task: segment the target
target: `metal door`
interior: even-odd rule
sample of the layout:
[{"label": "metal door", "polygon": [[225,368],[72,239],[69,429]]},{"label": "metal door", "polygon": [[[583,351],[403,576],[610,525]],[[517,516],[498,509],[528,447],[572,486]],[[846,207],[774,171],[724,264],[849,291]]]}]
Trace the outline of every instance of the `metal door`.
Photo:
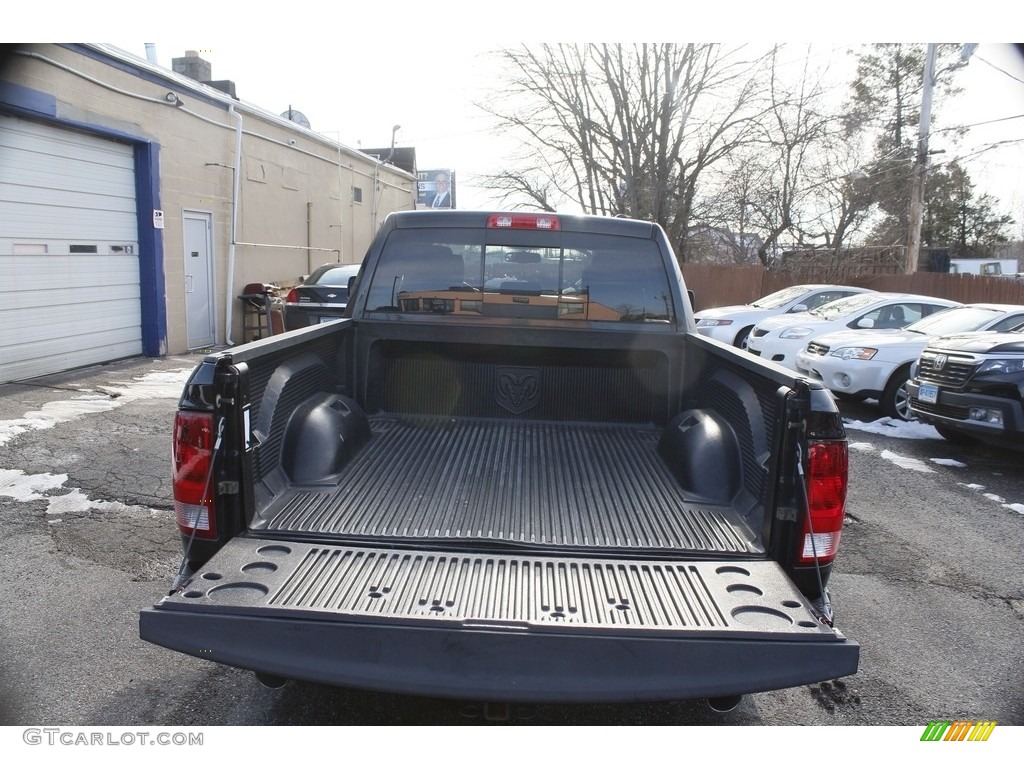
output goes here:
[{"label": "metal door", "polygon": [[183,215],[184,237],[184,282],[188,348],[193,349],[211,346],[215,343],[215,317],[212,251],[212,216],[208,213],[185,211]]},{"label": "metal door", "polygon": [[14,381],[143,354],[139,240],[136,198],[136,173],[132,145],[54,126],[0,115],[0,382]]}]

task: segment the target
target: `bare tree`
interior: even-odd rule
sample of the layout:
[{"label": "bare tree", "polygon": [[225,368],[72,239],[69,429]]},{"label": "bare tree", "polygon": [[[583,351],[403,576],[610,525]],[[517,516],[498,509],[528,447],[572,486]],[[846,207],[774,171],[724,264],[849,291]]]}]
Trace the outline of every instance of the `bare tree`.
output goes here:
[{"label": "bare tree", "polygon": [[[767,109],[759,81],[759,57],[749,57],[742,48],[727,50],[712,44],[588,44],[584,45],[547,45],[500,51],[510,78],[508,87],[485,108],[545,161],[526,174],[513,170],[492,179],[503,191],[535,206],[550,205],[554,191],[591,213],[651,219],[665,228],[682,261],[686,260],[687,240],[704,174],[755,138],[754,127]],[[512,185],[506,177],[509,173],[517,180]]]},{"label": "bare tree", "polygon": [[830,145],[828,155],[821,167],[822,179],[816,190],[818,207],[813,229],[807,232],[809,239],[822,242],[836,254],[852,244],[851,240],[862,233],[876,207],[870,179],[861,168],[854,151],[849,148]]},{"label": "bare tree", "polygon": [[768,61],[768,113],[757,125],[759,162],[764,169],[761,182],[749,201],[757,222],[762,228],[762,242],[758,250],[758,258],[765,267],[782,234],[803,232],[802,218],[812,215],[816,181],[820,176],[820,160],[825,142],[834,126],[833,118],[822,107],[823,89],[821,80],[810,72],[806,57],[794,85],[787,84],[779,72],[779,48],[774,48]]},{"label": "bare tree", "polygon": [[877,208],[877,180],[865,171],[867,149],[863,123],[853,119],[841,108],[827,104],[826,73],[813,72],[809,66],[811,58],[809,50],[799,75],[782,80],[775,69],[772,76],[773,121],[766,125],[766,156],[775,158],[771,180],[762,184],[770,204],[760,208],[773,213],[763,221],[766,232],[766,249],[775,245],[784,234],[797,246],[828,249],[837,264],[854,237],[864,237],[864,230]]},{"label": "bare tree", "polygon": [[757,252],[762,242],[755,206],[766,187],[770,169],[756,153],[737,153],[712,174],[705,174],[700,195],[694,208],[694,219],[704,224],[708,229],[717,231],[729,238],[725,244],[720,240],[716,253],[692,254],[699,259],[719,263],[749,264],[757,262]]}]

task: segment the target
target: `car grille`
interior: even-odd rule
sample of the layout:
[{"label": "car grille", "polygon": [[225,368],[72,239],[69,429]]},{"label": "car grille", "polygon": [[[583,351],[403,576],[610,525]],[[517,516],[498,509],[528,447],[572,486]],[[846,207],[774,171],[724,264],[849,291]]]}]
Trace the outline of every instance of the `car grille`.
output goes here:
[{"label": "car grille", "polygon": [[923,381],[959,388],[964,384],[974,370],[976,363],[972,358],[960,357],[926,350],[921,355],[918,368],[918,378]]},{"label": "car grille", "polygon": [[818,356],[824,356],[828,353],[830,349],[829,345],[811,341],[807,346],[806,350],[807,354]]},{"label": "car grille", "polygon": [[958,420],[967,420],[969,415],[969,408],[929,403],[924,403],[917,398],[911,398],[911,407],[922,412],[926,413]]}]

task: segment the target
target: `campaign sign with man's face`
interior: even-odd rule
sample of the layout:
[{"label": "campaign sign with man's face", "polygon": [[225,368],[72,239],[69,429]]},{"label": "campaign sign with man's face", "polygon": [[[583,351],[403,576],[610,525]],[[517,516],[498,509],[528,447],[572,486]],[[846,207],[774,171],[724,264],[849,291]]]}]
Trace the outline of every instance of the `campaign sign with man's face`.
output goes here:
[{"label": "campaign sign with man's face", "polygon": [[455,207],[454,175],[447,169],[436,169],[432,170],[418,171],[417,202],[416,209],[433,208],[451,209]]}]

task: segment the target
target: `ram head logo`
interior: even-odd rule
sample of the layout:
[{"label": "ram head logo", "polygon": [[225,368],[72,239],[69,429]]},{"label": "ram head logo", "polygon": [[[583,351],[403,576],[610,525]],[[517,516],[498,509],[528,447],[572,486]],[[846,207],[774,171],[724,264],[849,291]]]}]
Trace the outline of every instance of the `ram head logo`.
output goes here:
[{"label": "ram head logo", "polygon": [[527,368],[500,368],[497,372],[497,401],[499,405],[514,414],[518,415],[524,413],[537,405],[539,398],[539,369]]}]

